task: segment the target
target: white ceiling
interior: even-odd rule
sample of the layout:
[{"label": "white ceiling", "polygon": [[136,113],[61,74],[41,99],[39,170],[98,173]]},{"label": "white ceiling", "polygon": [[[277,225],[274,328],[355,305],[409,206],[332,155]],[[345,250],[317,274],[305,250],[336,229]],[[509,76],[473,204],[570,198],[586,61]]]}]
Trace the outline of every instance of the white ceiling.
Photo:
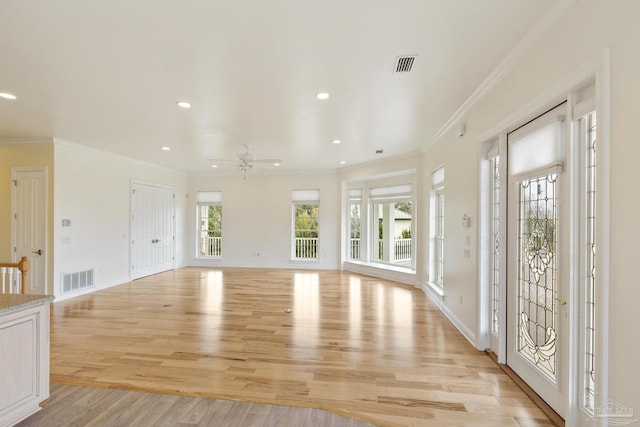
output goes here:
[{"label": "white ceiling", "polygon": [[[556,0],[184,0],[121,0],[99,1],[75,0],[0,0],[0,91],[16,94],[16,101],[0,99],[0,137],[4,139],[54,137],[193,173],[212,172],[210,158],[234,158],[248,143],[257,157],[281,158],[286,170],[323,170],[340,168],[340,160],[350,165],[421,150]],[[411,73],[393,74],[396,56],[419,54]],[[322,90],[331,94],[330,100],[318,101],[314,95]],[[190,101],[192,108],[186,111],[175,106],[178,100]],[[160,151],[161,146],[171,146],[171,151]],[[375,154],[375,149],[384,149],[384,154]]]}]

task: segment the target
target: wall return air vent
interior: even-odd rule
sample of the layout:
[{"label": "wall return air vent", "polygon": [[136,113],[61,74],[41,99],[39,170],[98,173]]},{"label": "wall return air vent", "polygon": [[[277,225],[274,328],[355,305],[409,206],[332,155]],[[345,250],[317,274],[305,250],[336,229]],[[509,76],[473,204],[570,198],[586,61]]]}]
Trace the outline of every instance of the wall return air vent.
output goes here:
[{"label": "wall return air vent", "polygon": [[73,292],[85,289],[94,287],[94,268],[86,270],[70,273],[65,273],[61,274],[61,281],[62,289],[63,293]]},{"label": "wall return air vent", "polygon": [[418,55],[406,55],[404,56],[400,56],[396,57],[394,72],[397,73],[406,73],[411,71],[414,63]]}]

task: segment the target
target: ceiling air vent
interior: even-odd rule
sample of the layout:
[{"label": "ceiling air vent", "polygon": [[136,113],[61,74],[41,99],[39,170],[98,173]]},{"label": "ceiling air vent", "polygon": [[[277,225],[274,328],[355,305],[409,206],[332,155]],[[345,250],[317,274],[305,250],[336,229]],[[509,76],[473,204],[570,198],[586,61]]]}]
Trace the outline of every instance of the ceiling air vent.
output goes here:
[{"label": "ceiling air vent", "polygon": [[410,56],[398,56],[396,59],[395,69],[395,73],[403,73],[410,72],[417,56],[418,55],[412,55]]}]

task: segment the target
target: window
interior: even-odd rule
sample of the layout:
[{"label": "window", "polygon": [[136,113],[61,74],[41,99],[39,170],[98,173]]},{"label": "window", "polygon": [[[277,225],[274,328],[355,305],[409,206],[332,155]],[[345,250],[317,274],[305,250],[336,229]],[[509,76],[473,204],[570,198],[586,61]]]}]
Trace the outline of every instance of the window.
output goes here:
[{"label": "window", "polygon": [[444,190],[444,178],[445,174],[444,167],[435,170],[432,174],[431,213],[431,225],[430,229],[431,245],[430,257],[431,273],[429,276],[431,285],[442,294],[444,287],[444,209],[445,205]]},{"label": "window", "polygon": [[319,228],[319,198],[320,194],[319,190],[294,190],[292,193],[293,207],[293,229],[292,256],[295,259],[314,260],[319,258],[318,246]]},{"label": "window", "polygon": [[387,263],[403,267],[413,268],[413,245],[412,188],[410,184],[374,188],[370,189],[371,217],[371,241],[373,245],[370,258],[375,262]]},{"label": "window", "polygon": [[361,213],[362,193],[362,189],[349,189],[348,194],[349,201],[348,206],[349,223],[348,232],[349,233],[348,240],[348,259],[353,260],[360,260],[361,242]]},{"label": "window", "polygon": [[198,250],[197,254],[198,258],[219,258],[222,254],[222,246],[221,242],[222,236],[222,192],[197,192],[198,229]]},{"label": "window", "polygon": [[581,147],[584,153],[582,183],[583,181],[583,224],[582,228],[583,238],[583,245],[581,249],[582,269],[582,283],[584,299],[583,306],[583,325],[584,334],[583,343],[584,365],[582,382],[584,393],[583,404],[586,410],[593,415],[594,407],[595,390],[596,328],[596,249],[597,245],[596,236],[596,162],[596,113],[592,112],[579,119],[581,143]]},{"label": "window", "polygon": [[490,187],[490,191],[491,205],[490,209],[491,233],[491,286],[491,331],[495,334],[499,334],[499,318],[500,296],[500,235],[499,231],[500,227],[500,159],[499,155],[495,155],[490,161],[491,166]]}]

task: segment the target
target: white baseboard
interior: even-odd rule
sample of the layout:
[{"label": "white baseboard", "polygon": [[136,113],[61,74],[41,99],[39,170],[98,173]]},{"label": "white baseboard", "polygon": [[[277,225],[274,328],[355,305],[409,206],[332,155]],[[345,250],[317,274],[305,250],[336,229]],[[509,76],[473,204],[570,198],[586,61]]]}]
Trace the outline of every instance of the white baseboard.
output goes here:
[{"label": "white baseboard", "polygon": [[428,285],[423,285],[419,286],[449,320],[474,347],[480,350],[485,350],[479,348],[476,341],[476,334],[468,328],[445,304],[442,296],[440,295]]}]

